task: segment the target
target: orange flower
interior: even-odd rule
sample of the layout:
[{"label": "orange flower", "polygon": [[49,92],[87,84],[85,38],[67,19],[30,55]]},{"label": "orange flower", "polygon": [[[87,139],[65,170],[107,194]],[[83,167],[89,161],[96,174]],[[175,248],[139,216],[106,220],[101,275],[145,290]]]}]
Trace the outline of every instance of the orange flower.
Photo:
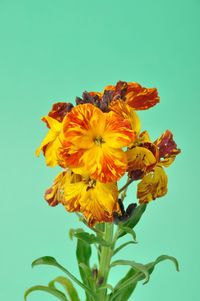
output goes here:
[{"label": "orange flower", "polygon": [[167,176],[162,166],[168,167],[174,160],[176,156],[181,151],[177,147],[172,134],[168,129],[164,134],[153,143],[151,143],[147,132],[141,133],[134,143],[134,146],[126,152],[128,160],[128,168],[129,176],[133,179],[137,180],[142,178],[141,182],[138,185],[137,195],[139,199],[140,203],[146,203],[153,200],[157,197],[163,196],[167,191]]},{"label": "orange flower", "polygon": [[98,181],[91,177],[88,172],[83,169],[74,169],[73,171],[68,169],[68,170],[59,174],[56,178],[53,185],[45,194],[45,198],[51,206],[56,206],[59,202],[63,204],[67,211],[71,212],[78,211],[82,212],[88,222],[89,226],[93,226],[97,222],[111,222],[113,219],[112,214],[115,210],[115,212],[121,213],[118,203],[118,192],[116,183],[107,183],[105,184]]},{"label": "orange flower", "polygon": [[88,170],[92,177],[102,182],[115,182],[121,178],[126,171],[127,163],[126,156],[122,148],[129,145],[134,141],[135,136],[134,132],[131,128],[129,121],[122,118],[113,112],[103,113],[101,110],[90,104],[84,104],[73,108],[64,121],[64,126],[63,130],[64,136],[63,148],[60,153],[63,159],[69,167],[83,167]]}]

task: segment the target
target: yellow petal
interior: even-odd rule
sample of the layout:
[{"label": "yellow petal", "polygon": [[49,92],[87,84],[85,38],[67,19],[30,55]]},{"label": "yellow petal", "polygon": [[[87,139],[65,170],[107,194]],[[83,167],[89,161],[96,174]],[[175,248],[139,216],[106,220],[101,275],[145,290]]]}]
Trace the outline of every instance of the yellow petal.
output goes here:
[{"label": "yellow petal", "polygon": [[137,196],[141,204],[143,203],[147,203],[159,197],[164,196],[167,192],[167,183],[168,181],[167,176],[164,170],[161,166],[157,165],[149,174],[145,175],[137,187]]},{"label": "yellow petal", "polygon": [[143,147],[136,146],[131,149],[129,149],[126,153],[128,161],[128,171],[131,172],[135,170],[140,170],[145,172],[148,169],[153,167],[156,163],[156,159],[152,152],[148,149]]},{"label": "yellow petal", "polygon": [[43,150],[45,158],[46,158],[46,163],[47,165],[52,167],[56,165],[58,160],[58,156],[57,152],[61,145],[62,133],[61,135],[62,124],[56,120],[48,116],[44,117],[43,116],[43,120],[47,122],[47,123],[50,128],[46,136],[42,142],[39,147],[36,151],[36,156],[39,156],[40,152]]},{"label": "yellow petal", "polygon": [[132,130],[134,130],[137,136],[139,134],[140,130],[140,121],[138,116],[133,108],[132,108],[122,100],[118,100],[116,101],[112,101],[110,104],[109,109],[114,112],[120,116],[124,119],[126,119],[130,122]]}]

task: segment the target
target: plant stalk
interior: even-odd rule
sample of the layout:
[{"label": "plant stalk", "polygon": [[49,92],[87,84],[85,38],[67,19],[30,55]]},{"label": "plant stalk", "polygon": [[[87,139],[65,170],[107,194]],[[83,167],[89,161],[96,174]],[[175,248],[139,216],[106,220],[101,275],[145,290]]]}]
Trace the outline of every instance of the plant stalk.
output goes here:
[{"label": "plant stalk", "polygon": [[[105,229],[103,237],[105,241],[107,241],[110,245],[110,247],[104,246],[101,247],[101,251],[100,258],[99,267],[98,280],[101,287],[102,284],[102,286],[106,284],[107,282],[108,274],[109,276],[110,263],[113,252],[113,244],[112,246],[113,238],[113,234],[114,224],[112,223],[105,223]],[[99,290],[99,295],[98,293],[99,299],[99,301],[105,301],[106,299],[106,297],[107,289],[101,289],[103,290]]]}]

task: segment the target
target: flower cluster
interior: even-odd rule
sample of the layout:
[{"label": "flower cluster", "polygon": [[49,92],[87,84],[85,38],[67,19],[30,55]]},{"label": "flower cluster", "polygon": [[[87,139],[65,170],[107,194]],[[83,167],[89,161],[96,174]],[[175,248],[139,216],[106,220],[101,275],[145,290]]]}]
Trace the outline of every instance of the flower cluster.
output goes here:
[{"label": "flower cluster", "polygon": [[84,92],[81,98],[77,97],[75,107],[70,103],[61,102],[54,104],[48,115],[42,118],[49,130],[36,152],[37,157],[42,150],[48,166],[59,165],[63,170],[55,179],[53,185],[45,192],[45,198],[52,207],[59,203],[63,204],[67,211],[72,212],[76,211],[82,213],[90,226],[98,222],[113,222],[113,212],[119,216],[123,214],[119,201],[119,194],[117,183],[127,172],[129,181],[139,180],[137,195],[140,203],[146,203],[164,195],[167,191],[167,177],[163,168],[169,166],[180,151],[174,142],[172,133],[168,130],[154,142],[151,142],[147,131],[140,133],[140,121],[136,111],[145,110],[155,105],[160,101],[156,88],[145,88],[134,82],[129,83],[120,81],[114,86],[106,86],[102,92]]}]

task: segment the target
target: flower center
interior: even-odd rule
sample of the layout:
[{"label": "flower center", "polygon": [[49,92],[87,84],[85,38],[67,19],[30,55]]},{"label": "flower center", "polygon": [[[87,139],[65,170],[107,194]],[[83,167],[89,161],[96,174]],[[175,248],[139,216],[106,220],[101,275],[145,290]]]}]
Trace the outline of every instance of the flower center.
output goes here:
[{"label": "flower center", "polygon": [[95,188],[96,184],[96,180],[94,179],[90,179],[90,177],[87,183],[87,187],[86,191],[88,191],[90,189]]},{"label": "flower center", "polygon": [[104,142],[105,144],[105,142],[101,136],[96,136],[94,140],[94,143],[99,146],[101,146]]}]

